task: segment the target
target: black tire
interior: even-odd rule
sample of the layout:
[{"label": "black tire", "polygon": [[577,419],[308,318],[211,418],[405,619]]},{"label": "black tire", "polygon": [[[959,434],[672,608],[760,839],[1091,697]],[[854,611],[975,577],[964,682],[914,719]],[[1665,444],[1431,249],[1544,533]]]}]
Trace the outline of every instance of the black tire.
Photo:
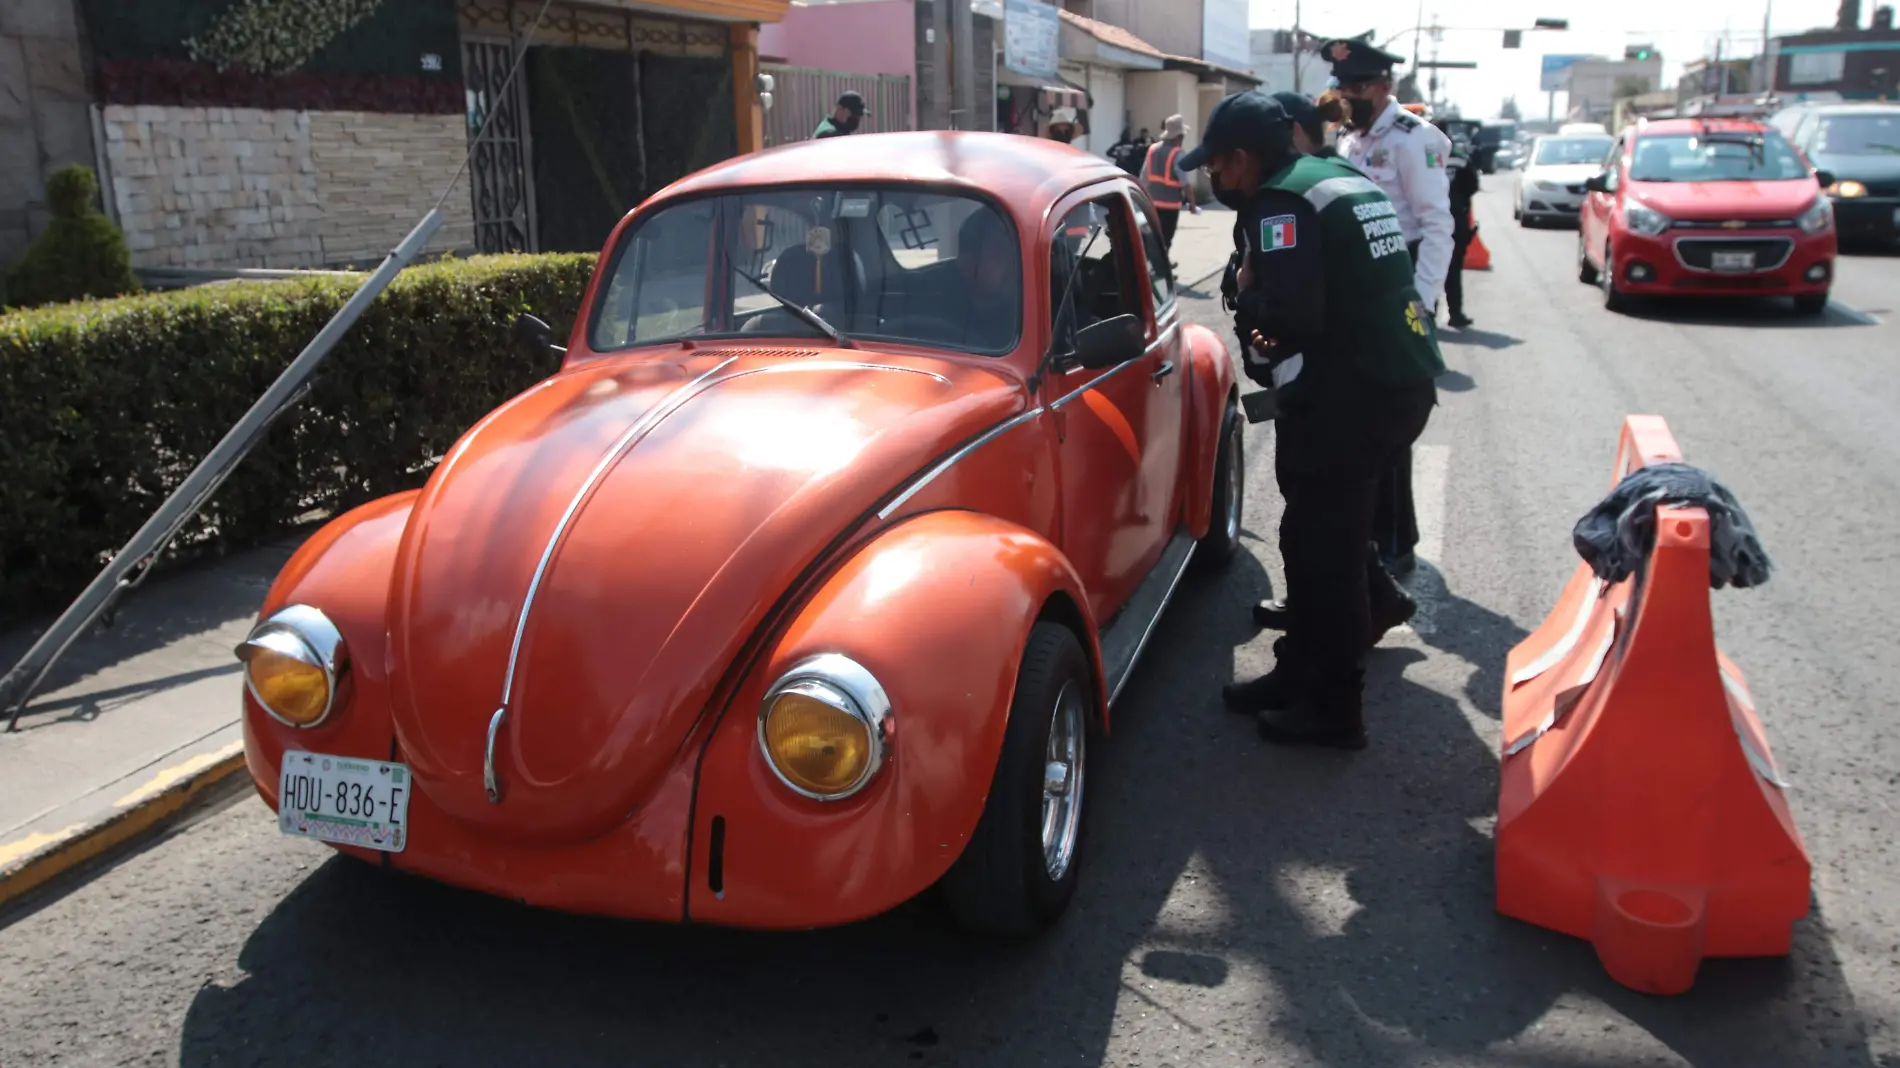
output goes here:
[{"label": "black tire", "polygon": [[[940,885],[946,902],[961,927],[980,934],[1019,937],[1033,935],[1052,925],[1066,909],[1078,884],[1087,814],[1088,754],[1096,739],[1092,674],[1082,645],[1068,627],[1041,621],[1033,627],[1025,648],[998,762],[985,807],[974,833]],[[1045,862],[1041,828],[1045,770],[1051,727],[1066,686],[1082,699],[1083,738],[1079,773],[1071,780],[1079,798],[1078,830],[1069,862],[1059,877],[1052,877]]]},{"label": "black tire", "polygon": [[1582,284],[1594,286],[1599,284],[1599,272],[1588,260],[1584,237],[1580,229],[1577,247],[1577,257],[1578,279]]},{"label": "black tire", "polygon": [[1806,294],[1795,296],[1793,300],[1795,311],[1799,316],[1818,316],[1824,312],[1830,299],[1830,293],[1824,292],[1819,294]]},{"label": "black tire", "polygon": [[1223,418],[1220,443],[1215,471],[1209,529],[1196,547],[1196,564],[1209,569],[1222,568],[1239,554],[1245,504],[1245,460],[1242,424],[1237,408],[1230,402]]},{"label": "black tire", "polygon": [[1630,309],[1631,298],[1617,287],[1615,275],[1612,247],[1606,244],[1604,252],[1604,267],[1600,274],[1599,284],[1602,291],[1605,310],[1614,313],[1625,313]]}]

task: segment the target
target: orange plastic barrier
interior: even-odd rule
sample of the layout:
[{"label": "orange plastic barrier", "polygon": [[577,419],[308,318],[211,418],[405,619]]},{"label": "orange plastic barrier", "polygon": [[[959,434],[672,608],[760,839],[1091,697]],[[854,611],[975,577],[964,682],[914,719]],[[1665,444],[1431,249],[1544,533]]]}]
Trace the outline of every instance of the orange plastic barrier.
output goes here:
[{"label": "orange plastic barrier", "polygon": [[[1470,243],[1467,249],[1464,264],[1465,269],[1480,270],[1487,270],[1491,268],[1491,256],[1479,233],[1474,230]],[[1472,212],[1472,224],[1475,228],[1475,212]]]},{"label": "orange plastic barrier", "polygon": [[[1811,864],[1784,797],[1782,780],[1741,673],[1715,644],[1710,610],[1708,513],[1698,507],[1659,508],[1655,546],[1640,574],[1608,586],[1580,563],[1550,616],[1509,654],[1503,692],[1503,746],[1496,844],[1497,911],[1505,915],[1592,941],[1606,972],[1623,985],[1648,993],[1673,994],[1690,989],[1703,958],[1787,955],[1794,923],[1809,910]],[[1613,484],[1640,466],[1683,459],[1663,418],[1637,415],[1625,420]]]}]

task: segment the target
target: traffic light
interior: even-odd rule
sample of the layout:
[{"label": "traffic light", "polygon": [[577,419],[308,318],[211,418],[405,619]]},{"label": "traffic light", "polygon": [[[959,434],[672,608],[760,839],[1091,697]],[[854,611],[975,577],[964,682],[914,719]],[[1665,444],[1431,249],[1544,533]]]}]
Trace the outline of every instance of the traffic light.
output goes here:
[{"label": "traffic light", "polygon": [[1653,51],[1653,47],[1648,45],[1632,45],[1626,47],[1625,59],[1641,61],[1651,58]]},{"label": "traffic light", "polygon": [[1536,18],[1533,25],[1535,29],[1567,30],[1568,26],[1567,19],[1551,18]]},{"label": "traffic light", "polygon": [[1503,48],[1508,49],[1517,49],[1521,47],[1522,30],[1504,30]]}]

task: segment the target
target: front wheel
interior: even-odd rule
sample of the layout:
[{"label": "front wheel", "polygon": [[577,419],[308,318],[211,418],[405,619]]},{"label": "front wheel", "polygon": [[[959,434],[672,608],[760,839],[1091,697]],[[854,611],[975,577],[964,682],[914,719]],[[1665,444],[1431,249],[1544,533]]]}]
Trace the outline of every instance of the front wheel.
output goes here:
[{"label": "front wheel", "polygon": [[1796,313],[1803,316],[1816,316],[1823,313],[1830,299],[1830,294],[1826,292],[1815,294],[1806,294],[1795,296],[1793,300]]},{"label": "front wheel", "polygon": [[1624,313],[1630,308],[1630,298],[1617,285],[1612,246],[1605,244],[1604,257],[1600,280],[1605,309],[1614,313]]},{"label": "front wheel", "polygon": [[1053,924],[1068,906],[1078,883],[1089,749],[1094,728],[1093,678],[1082,644],[1066,626],[1041,621],[1032,628],[1025,650],[989,795],[974,833],[941,884],[946,902],[961,926],[976,933],[1017,937],[1035,934]]},{"label": "front wheel", "polygon": [[1244,509],[1245,465],[1241,419],[1236,408],[1230,403],[1223,418],[1221,436],[1214,477],[1214,486],[1209,528],[1197,547],[1198,563],[1211,568],[1223,567],[1238,554]]},{"label": "front wheel", "polygon": [[1583,234],[1580,230],[1577,246],[1577,262],[1578,278],[1581,283],[1587,285],[1597,285],[1599,281],[1599,274],[1597,268],[1591,264],[1588,258],[1586,242]]}]

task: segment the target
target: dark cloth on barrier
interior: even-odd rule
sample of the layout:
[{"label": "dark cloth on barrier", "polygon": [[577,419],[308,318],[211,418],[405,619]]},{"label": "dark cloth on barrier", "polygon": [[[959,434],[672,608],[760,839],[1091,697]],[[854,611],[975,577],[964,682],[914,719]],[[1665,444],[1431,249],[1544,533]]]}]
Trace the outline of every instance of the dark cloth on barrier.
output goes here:
[{"label": "dark cloth on barrier", "polygon": [[1682,462],[1646,466],[1630,473],[1574,526],[1573,539],[1576,549],[1598,578],[1617,583],[1639,569],[1654,547],[1657,506],[1666,504],[1702,507],[1711,519],[1710,580],[1712,588],[1759,586],[1767,580],[1773,567],[1745,511],[1729,490],[1705,471]]}]

